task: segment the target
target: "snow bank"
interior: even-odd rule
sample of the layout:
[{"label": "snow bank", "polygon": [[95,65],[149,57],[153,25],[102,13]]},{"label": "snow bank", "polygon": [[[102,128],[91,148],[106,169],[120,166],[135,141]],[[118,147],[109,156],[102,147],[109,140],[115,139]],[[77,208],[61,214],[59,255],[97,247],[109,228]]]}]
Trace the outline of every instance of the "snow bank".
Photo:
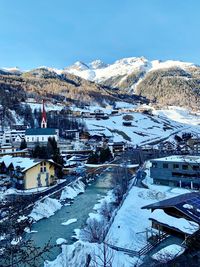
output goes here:
[{"label": "snow bank", "polygon": [[63,238],[58,238],[56,241],[57,246],[58,245],[65,244],[67,243],[67,240]]},{"label": "snow bank", "polygon": [[171,245],[170,245],[162,249],[158,252],[152,255],[152,258],[160,262],[165,263],[177,257],[182,254],[185,250],[186,249],[178,245],[174,244],[173,244]]},{"label": "snow bank", "polygon": [[61,194],[60,200],[70,199],[74,199],[77,195],[84,192],[85,190],[85,185],[82,181],[78,180],[80,181],[77,181],[71,184],[70,186],[66,186],[63,190]]},{"label": "snow bank", "polygon": [[[55,260],[51,262],[45,260],[44,267],[81,267],[86,266],[87,256],[88,255],[92,256],[91,262],[91,266],[100,266],[102,265],[103,253],[103,245],[101,244],[91,243],[78,241],[71,245],[62,245],[62,253],[58,255],[58,256]],[[127,255],[123,254],[122,252],[118,252],[113,250],[108,247],[106,247],[106,257],[110,259],[112,263],[112,266],[116,266],[131,267],[138,262],[138,258],[132,258]]]},{"label": "snow bank", "polygon": [[61,224],[66,226],[67,225],[77,222],[77,219],[73,218],[75,219],[70,219],[65,222],[61,223]]},{"label": "snow bank", "polygon": [[28,227],[24,229],[24,233],[25,232],[30,234],[31,233],[37,233],[39,231],[34,230],[30,230]]},{"label": "snow bank", "polygon": [[48,218],[53,215],[54,215],[54,213],[62,207],[61,203],[56,199],[53,199],[48,197],[42,202],[40,201],[36,203],[32,211],[29,216],[33,218],[35,221],[39,221],[39,220],[44,218]]}]

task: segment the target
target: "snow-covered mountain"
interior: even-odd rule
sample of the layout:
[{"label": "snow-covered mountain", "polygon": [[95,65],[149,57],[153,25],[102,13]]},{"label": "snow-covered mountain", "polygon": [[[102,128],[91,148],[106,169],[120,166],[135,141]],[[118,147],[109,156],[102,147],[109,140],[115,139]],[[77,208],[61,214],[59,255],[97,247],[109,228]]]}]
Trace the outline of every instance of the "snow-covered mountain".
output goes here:
[{"label": "snow-covered mountain", "polygon": [[83,63],[81,62],[77,62],[73,65],[69,67],[65,68],[65,71],[85,79],[99,83],[103,83],[107,85],[111,85],[113,87],[119,87],[123,86],[123,82],[130,77],[132,77],[132,84],[129,84],[129,88],[134,89],[137,82],[142,78],[149,72],[161,69],[179,68],[185,70],[189,67],[194,67],[196,66],[192,63],[177,61],[170,60],[166,61],[155,60],[151,61],[143,57],[132,57],[128,58],[124,58],[116,61],[112,64],[105,64],[100,60],[96,60],[88,64]]},{"label": "snow-covered mountain", "polygon": [[98,60],[87,64],[79,62],[65,69],[64,72],[67,72],[83,78],[87,80],[95,82],[111,88],[117,89],[119,93],[131,95],[131,94],[142,95],[151,101],[156,102],[162,105],[172,105],[192,107],[193,108],[198,109],[200,102],[200,66],[187,62],[169,60],[165,61],[155,60],[151,61],[143,57],[132,57],[130,58],[125,58],[118,60],[112,64],[106,64]]},{"label": "snow-covered mountain", "polygon": [[96,60],[88,64],[85,64],[81,62],[77,62],[73,65],[65,69],[65,71],[91,81],[94,81],[99,83],[103,83],[113,77],[118,77],[120,76],[122,78],[130,74],[134,71],[139,70],[145,70],[149,69],[149,63],[147,59],[143,58],[144,57],[138,58],[133,57],[131,58],[126,58],[118,60],[112,64],[106,64],[100,60]]},{"label": "snow-covered mountain", "polygon": [[[18,69],[0,69],[0,74],[5,75],[20,75],[24,77],[32,77],[44,79],[51,79],[64,80],[72,84],[77,88],[81,79],[83,83],[89,82],[92,88],[95,84],[100,91],[102,89],[101,94],[108,93],[104,90],[109,90],[109,94],[115,93],[117,97],[120,97],[124,99],[124,97],[142,96],[151,101],[156,102],[162,105],[172,105],[189,107],[199,109],[200,103],[200,66],[187,62],[169,60],[165,61],[155,60],[151,61],[143,57],[131,57],[118,60],[111,64],[107,64],[99,60],[88,63],[81,62],[79,61],[74,64],[63,69],[58,69],[50,67],[40,67],[29,71],[19,72]],[[83,92],[87,89],[85,86]]]},{"label": "snow-covered mountain", "polygon": [[17,67],[14,67],[10,68],[0,68],[0,73],[10,75],[21,75],[22,73],[22,71]]}]

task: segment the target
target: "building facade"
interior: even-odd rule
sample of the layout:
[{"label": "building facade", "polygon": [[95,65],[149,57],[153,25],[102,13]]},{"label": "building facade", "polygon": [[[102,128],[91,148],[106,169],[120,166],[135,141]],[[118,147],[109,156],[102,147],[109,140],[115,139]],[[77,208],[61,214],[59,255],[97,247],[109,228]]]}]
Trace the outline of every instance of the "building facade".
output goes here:
[{"label": "building facade", "polygon": [[196,156],[172,156],[168,157],[156,159],[151,160],[152,165],[150,169],[150,175],[152,179],[153,177],[153,182],[156,184],[171,186],[177,187],[181,187],[195,189],[200,189],[200,157]]},{"label": "building facade", "polygon": [[25,134],[25,138],[27,145],[27,147],[32,148],[36,145],[35,144],[39,143],[42,145],[46,145],[48,142],[48,138],[55,138],[56,141],[58,141],[59,137],[58,129],[48,128],[34,128],[36,129],[29,128],[31,129],[27,129]]},{"label": "building facade", "polygon": [[1,171],[7,174],[10,178],[12,182],[14,187],[18,189],[24,190],[37,188],[42,187],[47,187],[52,185],[56,183],[57,178],[56,173],[56,167],[57,165],[51,160],[43,160],[27,158],[7,156],[9,155],[0,158],[0,163],[5,167],[2,171],[0,168],[0,172]]}]

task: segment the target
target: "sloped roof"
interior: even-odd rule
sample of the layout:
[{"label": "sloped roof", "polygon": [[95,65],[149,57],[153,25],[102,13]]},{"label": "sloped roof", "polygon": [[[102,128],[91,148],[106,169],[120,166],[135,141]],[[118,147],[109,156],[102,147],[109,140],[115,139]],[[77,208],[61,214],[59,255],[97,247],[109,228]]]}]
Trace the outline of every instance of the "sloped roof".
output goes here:
[{"label": "sloped roof", "polygon": [[191,234],[195,233],[198,229],[199,231],[199,226],[196,222],[190,221],[184,218],[177,218],[167,214],[162,210],[160,209],[156,209],[158,210],[153,211],[150,216],[150,220],[154,220],[169,227],[177,230],[184,233]]},{"label": "sloped roof", "polygon": [[158,161],[164,162],[162,161],[169,162],[175,162],[180,163],[178,162],[187,163],[198,163],[199,165],[200,161],[200,157],[199,156],[183,155],[175,155],[171,156],[161,158],[153,159],[152,158],[151,162]]},{"label": "sloped roof", "polygon": [[30,128],[26,130],[25,135],[56,135],[57,133],[56,134],[56,129],[50,128]]},{"label": "sloped roof", "polygon": [[191,193],[181,194],[181,195],[151,204],[146,206],[142,207],[142,209],[161,209],[173,207],[177,209],[183,213],[194,221],[200,224],[200,193],[198,192],[193,192]]},{"label": "sloped roof", "polygon": [[[4,162],[7,168],[8,167],[12,164],[14,168],[19,167],[21,168],[22,172],[24,172],[33,167],[39,164],[44,161],[44,159],[35,159],[20,157],[13,157],[9,155],[7,155],[0,158],[0,162]],[[53,160],[45,160],[45,161],[52,162],[50,163],[55,164]]]}]

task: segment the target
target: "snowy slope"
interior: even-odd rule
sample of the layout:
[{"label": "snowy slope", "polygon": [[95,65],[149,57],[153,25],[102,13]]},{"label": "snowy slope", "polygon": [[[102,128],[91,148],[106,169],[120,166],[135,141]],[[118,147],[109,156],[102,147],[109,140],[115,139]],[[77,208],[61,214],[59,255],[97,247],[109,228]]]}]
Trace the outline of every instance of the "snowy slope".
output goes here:
[{"label": "snowy slope", "polygon": [[10,68],[0,68],[0,70],[2,70],[4,72],[11,74],[19,75],[23,72],[17,67],[12,67]]},{"label": "snowy slope", "polygon": [[186,69],[195,65],[191,63],[178,61],[169,60],[165,61],[156,60],[150,61],[143,57],[132,57],[128,58],[125,58],[118,60],[111,64],[106,64],[99,60],[94,61],[88,64],[87,64],[81,62],[77,62],[73,65],[65,69],[66,72],[76,75],[88,80],[97,82],[102,83],[114,77],[121,77],[119,83],[123,81],[126,77],[133,73],[138,71],[146,73],[156,70],[161,69],[166,69],[174,67],[179,68]]},{"label": "snowy slope", "polygon": [[126,58],[118,60],[112,64],[109,65],[105,64],[99,60],[89,63],[88,65],[84,64],[84,66],[88,66],[83,68],[83,63],[79,62],[76,63],[72,66],[66,69],[66,72],[82,77],[82,78],[97,82],[103,82],[108,79],[112,77],[130,75],[133,71],[138,70],[144,70],[149,69],[149,64],[148,60],[143,57],[139,58],[134,57],[130,58]]},{"label": "snowy slope", "polygon": [[[163,139],[167,139],[171,136],[176,134],[179,132],[189,131],[195,135],[200,134],[200,126],[196,125],[192,126],[192,121],[186,120],[186,118],[180,122],[176,120],[175,116],[177,112],[171,113],[171,117],[164,113],[164,111],[157,111],[158,115],[152,116],[154,117],[139,113],[130,113],[133,117],[132,126],[127,127],[123,125],[123,118],[124,114],[112,116],[107,120],[85,119],[88,131],[92,134],[104,134],[109,137],[112,137],[115,142],[121,141],[130,142],[135,145],[142,145],[146,144],[150,142],[158,141]],[[162,117],[159,115],[162,114]],[[172,113],[174,116],[173,118]]]},{"label": "snowy slope", "polygon": [[172,120],[182,123],[194,125],[200,125],[200,113],[191,113],[188,109],[180,107],[173,106],[169,106],[168,109],[158,110],[153,111],[154,114],[159,116],[162,117],[166,117]]}]

